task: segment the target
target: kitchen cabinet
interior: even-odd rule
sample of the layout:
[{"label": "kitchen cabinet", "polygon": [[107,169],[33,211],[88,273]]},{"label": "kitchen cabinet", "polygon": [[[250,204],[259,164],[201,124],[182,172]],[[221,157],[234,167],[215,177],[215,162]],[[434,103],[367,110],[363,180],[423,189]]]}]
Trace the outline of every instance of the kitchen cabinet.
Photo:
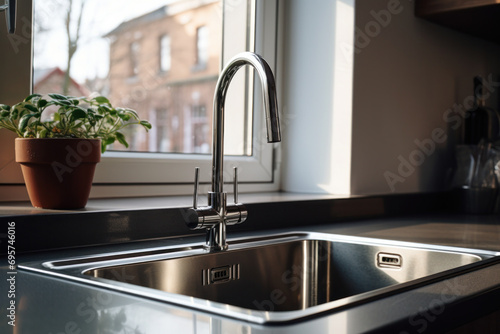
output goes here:
[{"label": "kitchen cabinet", "polygon": [[418,0],[415,5],[415,15],[441,25],[494,42],[500,43],[500,0]]}]

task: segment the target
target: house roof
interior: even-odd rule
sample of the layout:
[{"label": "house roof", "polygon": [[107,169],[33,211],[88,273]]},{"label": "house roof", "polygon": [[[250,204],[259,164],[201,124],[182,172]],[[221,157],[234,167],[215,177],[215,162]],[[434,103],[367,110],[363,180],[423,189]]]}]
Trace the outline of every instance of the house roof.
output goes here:
[{"label": "house roof", "polygon": [[33,72],[33,85],[35,86],[40,82],[46,80],[50,75],[50,73],[58,69],[59,68],[46,68],[44,69],[34,69]]},{"label": "house roof", "polygon": [[[33,91],[37,91],[38,86],[39,87],[46,81],[51,77],[55,75],[63,77],[65,75],[65,71],[62,70],[58,67],[52,67],[54,68],[39,69],[33,70]],[[82,95],[88,95],[89,93],[87,89],[83,86],[78,83],[72,78],[70,76],[70,84],[76,88]]]},{"label": "house roof", "polygon": [[220,0],[180,0],[167,5],[163,6],[155,10],[122,23],[108,33],[103,36],[105,37],[109,37],[130,29],[137,26],[160,19],[167,16],[172,16],[180,13],[186,11],[205,5],[218,2]]},{"label": "house roof", "polygon": [[153,11],[125,22],[123,22],[111,31],[104,35],[104,37],[108,37],[117,34],[121,32],[142,24],[154,21],[167,16],[167,6],[163,6]]}]

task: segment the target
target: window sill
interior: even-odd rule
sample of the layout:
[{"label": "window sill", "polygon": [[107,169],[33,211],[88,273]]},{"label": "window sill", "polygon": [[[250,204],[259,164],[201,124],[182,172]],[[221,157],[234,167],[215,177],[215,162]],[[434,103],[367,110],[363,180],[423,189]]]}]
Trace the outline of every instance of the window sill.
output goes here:
[{"label": "window sill", "polygon": [[191,72],[199,72],[203,71],[207,69],[207,64],[205,63],[197,63],[199,64],[195,64],[191,69]]},{"label": "window sill", "polygon": [[139,80],[139,79],[137,75],[132,75],[134,76],[130,76],[124,80],[128,84],[134,84],[140,81]]},{"label": "window sill", "polygon": [[170,70],[164,70],[160,69],[158,72],[158,76],[162,77],[166,77],[169,76],[170,72]]},{"label": "window sill", "polygon": [[[26,201],[20,202],[2,202],[0,209],[0,217],[10,217],[42,214],[46,215],[51,214],[94,212],[128,210],[143,210],[162,209],[183,208],[190,207],[193,201],[191,196],[160,196],[158,197],[116,198],[98,199],[89,199],[86,208],[79,210],[51,210],[36,208],[32,207],[30,203]],[[239,202],[252,204],[263,203],[318,200],[348,198],[350,197],[344,195],[340,196],[319,194],[301,194],[295,193],[273,192],[269,193],[253,193],[239,194]],[[200,205],[206,205],[206,200],[202,194],[199,200]],[[228,200],[232,201],[232,195],[228,195]]]}]

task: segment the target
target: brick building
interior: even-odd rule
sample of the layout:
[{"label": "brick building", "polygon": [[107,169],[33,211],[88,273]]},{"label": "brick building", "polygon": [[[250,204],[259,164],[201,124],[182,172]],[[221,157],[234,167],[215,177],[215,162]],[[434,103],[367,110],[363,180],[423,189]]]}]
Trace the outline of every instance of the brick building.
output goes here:
[{"label": "brick building", "polygon": [[106,35],[110,40],[109,96],[112,103],[118,106],[126,106],[137,110],[142,117],[148,119],[153,125],[153,129],[146,133],[142,131],[130,134],[131,150],[163,152],[205,153],[210,152],[212,108],[213,96],[219,71],[219,56],[221,48],[222,20],[220,12],[220,1],[210,0],[181,0],[121,24]]}]

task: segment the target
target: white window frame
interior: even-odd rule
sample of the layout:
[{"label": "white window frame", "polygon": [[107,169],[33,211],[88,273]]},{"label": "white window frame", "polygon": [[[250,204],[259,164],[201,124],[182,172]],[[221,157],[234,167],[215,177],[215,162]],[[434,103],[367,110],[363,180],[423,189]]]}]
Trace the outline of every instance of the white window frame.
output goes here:
[{"label": "white window frame", "polygon": [[[194,168],[200,166],[200,194],[209,190],[211,177],[211,155],[170,154],[117,152],[106,152],[98,165],[91,194],[93,198],[143,196],[180,195],[192,193]],[[260,83],[258,78],[251,90],[246,91],[230,88],[226,110],[238,108],[253,107],[253,156],[226,156],[224,167],[226,184],[232,181],[232,166],[239,166],[240,192],[273,191],[279,190],[279,144],[268,144],[265,138],[265,121],[259,87]],[[253,46],[255,52],[263,56],[268,61],[278,81],[277,41],[278,0],[252,0],[248,8],[255,11],[255,33],[248,38],[243,48],[238,50],[235,43],[223,43],[223,63],[239,52],[244,51],[248,45]],[[4,130],[0,130],[0,139],[2,146],[11,145],[12,149],[2,150],[0,154],[0,162],[5,163],[0,171],[0,201],[17,200],[27,200],[26,193],[20,169],[14,161],[13,153],[13,137]],[[224,20],[225,34],[229,28],[234,31],[231,18],[237,9],[231,0],[224,4]],[[17,92],[18,100],[29,94],[31,87],[31,76],[25,78],[21,89]],[[17,60],[24,59],[21,66],[31,65],[31,57],[16,54]],[[0,72],[12,65],[9,59],[0,65]],[[2,85],[8,84],[6,79],[0,86],[0,100]],[[33,0],[27,0],[23,6],[29,5]],[[32,52],[30,47],[20,53]],[[25,33],[26,26],[20,32],[18,27],[18,33]],[[247,75],[252,76],[253,71],[247,71]],[[245,4],[246,0],[237,3]],[[227,187],[229,192],[233,187]],[[3,21],[0,25],[6,25]]]}]

